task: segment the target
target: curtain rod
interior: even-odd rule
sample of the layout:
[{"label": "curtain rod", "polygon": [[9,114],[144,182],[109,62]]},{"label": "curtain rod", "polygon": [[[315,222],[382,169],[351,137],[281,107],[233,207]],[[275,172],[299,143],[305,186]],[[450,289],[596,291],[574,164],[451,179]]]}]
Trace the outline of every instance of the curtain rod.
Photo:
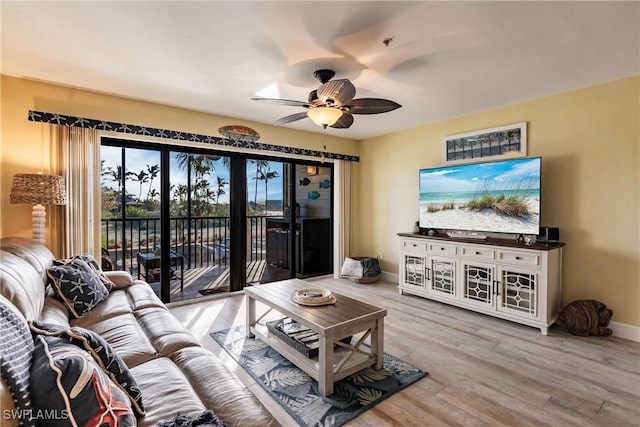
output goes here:
[{"label": "curtain rod", "polygon": [[263,151],[323,158],[359,162],[359,156],[355,156],[343,154],[263,143],[252,141],[245,141],[195,133],[186,132],[122,123],[37,111],[29,110],[28,115],[29,121],[60,125],[64,126],[84,128],[159,138],[208,144]]}]

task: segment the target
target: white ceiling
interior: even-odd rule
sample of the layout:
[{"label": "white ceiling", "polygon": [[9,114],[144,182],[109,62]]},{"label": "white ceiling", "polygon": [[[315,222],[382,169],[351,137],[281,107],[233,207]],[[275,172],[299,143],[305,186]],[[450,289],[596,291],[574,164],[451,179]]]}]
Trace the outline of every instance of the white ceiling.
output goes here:
[{"label": "white ceiling", "polygon": [[[327,129],[332,135],[355,139],[364,139],[453,117],[640,74],[640,2],[511,2],[289,1],[111,2],[16,2],[1,0],[1,73],[270,124],[287,115],[305,110],[298,107],[272,105],[250,100],[256,95],[304,101],[319,84],[312,74],[318,68],[334,68],[337,78],[349,78],[357,88],[356,97],[390,98],[404,107],[381,115],[357,115],[350,129]],[[285,126],[320,133],[321,128],[306,119]],[[389,36],[394,39],[387,48],[382,41]]]}]

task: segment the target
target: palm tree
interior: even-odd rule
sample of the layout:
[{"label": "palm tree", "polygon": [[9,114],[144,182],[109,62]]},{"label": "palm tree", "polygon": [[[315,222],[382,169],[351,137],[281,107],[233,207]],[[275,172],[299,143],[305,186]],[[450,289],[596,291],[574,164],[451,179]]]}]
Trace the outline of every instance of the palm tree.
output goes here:
[{"label": "palm tree", "polygon": [[203,179],[196,182],[192,188],[193,190],[194,196],[192,200],[192,211],[195,216],[203,216],[207,213],[209,205],[208,200],[214,198],[215,192],[211,189],[210,182]]},{"label": "palm tree", "polygon": [[[185,152],[181,152],[176,155],[176,159],[178,167],[185,170],[187,169],[189,163],[189,159],[191,159],[192,167],[193,168],[193,164],[197,164],[201,168],[208,168],[208,170],[215,170],[215,166],[216,162],[220,159],[220,156],[214,155],[207,155],[193,154]],[[223,163],[227,168],[229,163],[229,158],[227,157],[223,159]]]},{"label": "palm tree", "polygon": [[225,179],[217,175],[217,189],[215,190],[216,200],[216,205],[217,207],[219,203],[219,199],[220,195],[226,194],[224,187],[229,184],[229,183],[224,180]]},{"label": "palm tree", "polygon": [[103,169],[101,175],[107,179],[114,182],[117,186],[114,195],[116,199],[119,207],[121,204],[122,196],[125,192],[125,185],[124,180],[129,177],[135,175],[129,171],[125,171],[123,177],[123,169],[121,165],[117,165],[115,169],[111,166]]},{"label": "palm tree", "polygon": [[172,215],[179,216],[184,215],[186,211],[188,187],[184,184],[179,184],[176,186],[172,186],[171,190],[173,194],[172,201],[171,201],[173,209]]},{"label": "palm tree", "polygon": [[147,164],[147,166],[146,164],[147,169],[146,171],[149,177],[149,189],[147,195],[147,199],[148,201],[151,197],[153,180],[159,175],[160,169],[159,165],[155,164],[151,166]]},{"label": "palm tree", "polygon": [[[122,170],[122,166],[118,165],[115,170],[113,167],[109,167],[103,170],[102,175],[115,182],[122,186],[122,181],[123,175]],[[135,175],[131,171],[126,171],[124,175],[125,178]]]},{"label": "palm tree", "polygon": [[254,178],[255,182],[254,200],[254,204],[257,208],[257,196],[258,180],[262,179],[261,176],[264,175],[263,170],[263,169],[268,168],[269,161],[259,160],[252,160],[251,162],[255,163],[256,165],[256,173]]},{"label": "palm tree", "polygon": [[275,178],[279,176],[278,172],[270,169],[268,161],[265,165],[260,171],[260,175],[255,179],[257,184],[257,180],[264,180],[265,186],[265,211],[267,210],[268,200],[268,181]]},{"label": "palm tree", "polygon": [[139,202],[141,200],[141,196],[143,183],[144,183],[148,182],[149,178],[149,177],[146,171],[142,170],[137,174],[132,174],[135,180],[139,182],[139,187],[140,185],[138,198]]}]

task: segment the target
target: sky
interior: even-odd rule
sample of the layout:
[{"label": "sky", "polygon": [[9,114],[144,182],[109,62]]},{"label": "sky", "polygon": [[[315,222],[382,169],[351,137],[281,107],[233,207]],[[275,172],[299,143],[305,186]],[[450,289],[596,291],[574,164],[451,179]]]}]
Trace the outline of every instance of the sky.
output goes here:
[{"label": "sky", "polygon": [[[160,165],[160,155],[159,151],[129,148],[125,148],[127,170],[137,174],[142,170],[147,170],[147,166]],[[283,164],[279,162],[269,162],[270,169],[278,172],[278,177],[268,182],[268,200],[283,200],[282,188]],[[104,168],[112,167],[114,169],[121,164],[121,147],[101,146],[101,160]],[[228,183],[230,179],[229,171],[225,167],[221,159],[216,162],[216,168],[208,177],[212,189],[217,189],[217,176],[221,177]],[[170,179],[171,185],[186,184],[186,171],[177,167],[175,160],[175,153],[171,154],[171,162]],[[250,161],[247,166],[248,188],[249,200],[253,200],[255,193],[255,178],[256,164]],[[136,181],[129,179],[126,184],[126,192],[136,196],[140,195],[140,184]],[[257,201],[265,201],[265,188],[264,181],[259,181],[257,189]],[[219,203],[229,203],[229,188],[227,184],[224,189],[225,193],[219,197]],[[153,181],[151,187],[160,193],[160,176]],[[115,182],[102,178],[103,184],[115,189]],[[143,200],[149,189],[149,183],[144,183],[142,189]]]},{"label": "sky", "polygon": [[506,184],[508,190],[517,183],[540,183],[540,174],[541,158],[526,158],[503,161],[453,166],[430,169],[424,169],[420,171],[420,192],[444,192],[475,191],[483,186],[488,185],[490,189],[503,189]]}]

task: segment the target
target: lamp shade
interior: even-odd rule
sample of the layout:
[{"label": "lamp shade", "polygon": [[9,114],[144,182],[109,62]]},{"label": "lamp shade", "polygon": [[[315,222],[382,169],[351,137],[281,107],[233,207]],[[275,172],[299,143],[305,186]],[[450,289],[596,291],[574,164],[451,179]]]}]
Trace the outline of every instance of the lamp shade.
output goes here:
[{"label": "lamp shade", "polygon": [[325,128],[334,124],[338,121],[343,114],[341,110],[336,108],[328,107],[316,107],[311,109],[307,112],[307,116],[316,124]]},{"label": "lamp shade", "polygon": [[65,205],[67,201],[64,179],[62,176],[42,174],[14,174],[10,196],[10,203],[15,204],[24,204],[61,205]]}]

